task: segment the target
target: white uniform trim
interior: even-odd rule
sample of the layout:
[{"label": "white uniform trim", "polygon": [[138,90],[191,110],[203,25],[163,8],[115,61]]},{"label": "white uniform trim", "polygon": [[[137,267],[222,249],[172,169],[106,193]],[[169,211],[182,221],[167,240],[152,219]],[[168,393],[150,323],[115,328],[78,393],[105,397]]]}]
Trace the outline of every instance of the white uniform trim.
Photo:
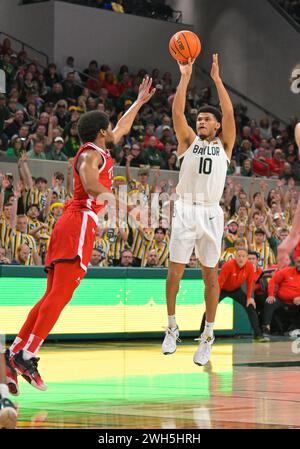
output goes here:
[{"label": "white uniform trim", "polygon": [[189,150],[190,146],[191,146],[195,144],[195,143],[198,138],[198,137],[197,135],[191,145],[181,154],[179,155],[176,151],[178,159],[182,159],[185,155],[188,150]]},{"label": "white uniform trim", "polygon": [[88,144],[93,148],[102,156],[103,160],[103,164],[100,169],[99,171],[99,175],[102,172],[106,165],[106,162],[107,152],[103,149],[99,147],[93,143]]},{"label": "white uniform trim", "polygon": [[80,265],[86,272],[87,268],[82,262],[82,254],[85,237],[86,233],[88,218],[88,216],[90,212],[84,211],[83,214],[83,218],[80,235],[79,244],[77,253],[80,258]]}]

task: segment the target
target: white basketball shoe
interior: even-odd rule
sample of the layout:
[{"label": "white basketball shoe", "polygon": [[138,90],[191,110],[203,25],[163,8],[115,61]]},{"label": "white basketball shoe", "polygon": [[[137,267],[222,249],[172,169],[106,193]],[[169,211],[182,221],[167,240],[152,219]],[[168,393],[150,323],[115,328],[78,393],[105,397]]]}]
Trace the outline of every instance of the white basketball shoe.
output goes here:
[{"label": "white basketball shoe", "polygon": [[193,360],[195,364],[202,366],[206,365],[210,359],[211,355],[212,345],[215,339],[214,336],[207,336],[202,334],[196,341],[199,341],[199,345],[197,350],[195,354],[194,355]]},{"label": "white basketball shoe", "polygon": [[171,354],[175,352],[177,347],[176,343],[181,341],[179,338],[179,330],[178,326],[175,328],[170,328],[168,327],[166,328],[165,337],[162,344],[162,350],[163,354],[167,355]]}]

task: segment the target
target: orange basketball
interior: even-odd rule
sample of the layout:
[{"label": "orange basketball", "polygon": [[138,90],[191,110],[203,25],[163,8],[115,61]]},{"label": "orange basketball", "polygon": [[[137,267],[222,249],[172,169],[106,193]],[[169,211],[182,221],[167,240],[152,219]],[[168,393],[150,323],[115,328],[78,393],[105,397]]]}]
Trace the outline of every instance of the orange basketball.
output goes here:
[{"label": "orange basketball", "polygon": [[178,32],[171,37],[169,44],[169,51],[173,58],[180,62],[186,63],[189,58],[196,59],[201,51],[201,44],[200,40],[196,34],[190,31],[184,30]]}]

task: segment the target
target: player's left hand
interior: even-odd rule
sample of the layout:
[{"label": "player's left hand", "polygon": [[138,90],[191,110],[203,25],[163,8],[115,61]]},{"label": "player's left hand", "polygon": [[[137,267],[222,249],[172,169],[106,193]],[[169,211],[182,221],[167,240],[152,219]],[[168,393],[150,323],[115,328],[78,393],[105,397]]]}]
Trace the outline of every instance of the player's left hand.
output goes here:
[{"label": "player's left hand", "polygon": [[216,82],[220,80],[219,67],[218,58],[218,54],[213,54],[213,59],[211,71],[211,78],[212,78],[214,82]]},{"label": "player's left hand", "polygon": [[151,78],[147,75],[146,75],[139,87],[139,92],[137,100],[138,102],[143,104],[148,102],[154,94],[156,90],[156,89],[152,87],[152,78]]},{"label": "player's left hand", "polygon": [[253,309],[256,309],[256,304],[254,299],[253,298],[249,298],[251,299],[247,300],[247,307],[251,305],[255,308]]}]

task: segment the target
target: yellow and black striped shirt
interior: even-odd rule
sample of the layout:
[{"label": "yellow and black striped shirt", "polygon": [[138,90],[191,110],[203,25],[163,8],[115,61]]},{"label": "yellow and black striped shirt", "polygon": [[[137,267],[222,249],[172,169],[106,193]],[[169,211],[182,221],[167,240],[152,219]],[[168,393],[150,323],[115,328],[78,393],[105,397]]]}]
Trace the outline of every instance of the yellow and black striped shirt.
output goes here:
[{"label": "yellow and black striped shirt", "polygon": [[142,261],[141,266],[144,267],[147,265],[147,258],[150,251],[154,249],[158,255],[158,262],[157,267],[168,267],[169,259],[168,260],[169,252],[169,246],[166,240],[163,240],[160,245],[155,239],[154,236],[154,229],[150,229],[145,232],[143,242],[144,240],[144,249]]},{"label": "yellow and black striped shirt", "polygon": [[7,222],[3,216],[0,220],[0,245],[6,249],[6,250],[8,249],[10,230],[9,224]]},{"label": "yellow and black striped shirt", "polygon": [[30,249],[30,253],[28,257],[28,259],[25,265],[33,265],[34,263],[33,258],[33,254],[37,253],[37,248],[35,239],[30,235],[10,228],[10,232],[8,250],[9,250],[11,259],[17,259],[17,253],[18,249],[22,244],[26,244]]},{"label": "yellow and black striped shirt", "polygon": [[[108,256],[114,260],[118,260],[121,259],[121,254],[124,249],[126,242],[122,238],[118,231],[119,231],[119,227],[114,227],[104,234],[104,237],[106,241],[107,241],[109,245],[109,249]],[[129,231],[129,227],[128,224],[122,226],[122,228],[125,232],[128,238]]]},{"label": "yellow and black striped shirt", "polygon": [[260,268],[266,269],[271,265],[275,264],[276,262],[274,254],[268,243],[269,242],[264,242],[263,246],[260,248],[258,248],[255,242],[251,244],[251,249],[252,251],[256,251],[259,255],[259,260],[258,264]]},{"label": "yellow and black striped shirt", "polygon": [[29,190],[28,190],[26,194],[25,201],[25,205],[26,211],[31,204],[37,204],[40,210],[42,210],[45,208],[47,195],[47,191],[43,193],[44,192],[39,192],[37,188],[33,188]]}]

